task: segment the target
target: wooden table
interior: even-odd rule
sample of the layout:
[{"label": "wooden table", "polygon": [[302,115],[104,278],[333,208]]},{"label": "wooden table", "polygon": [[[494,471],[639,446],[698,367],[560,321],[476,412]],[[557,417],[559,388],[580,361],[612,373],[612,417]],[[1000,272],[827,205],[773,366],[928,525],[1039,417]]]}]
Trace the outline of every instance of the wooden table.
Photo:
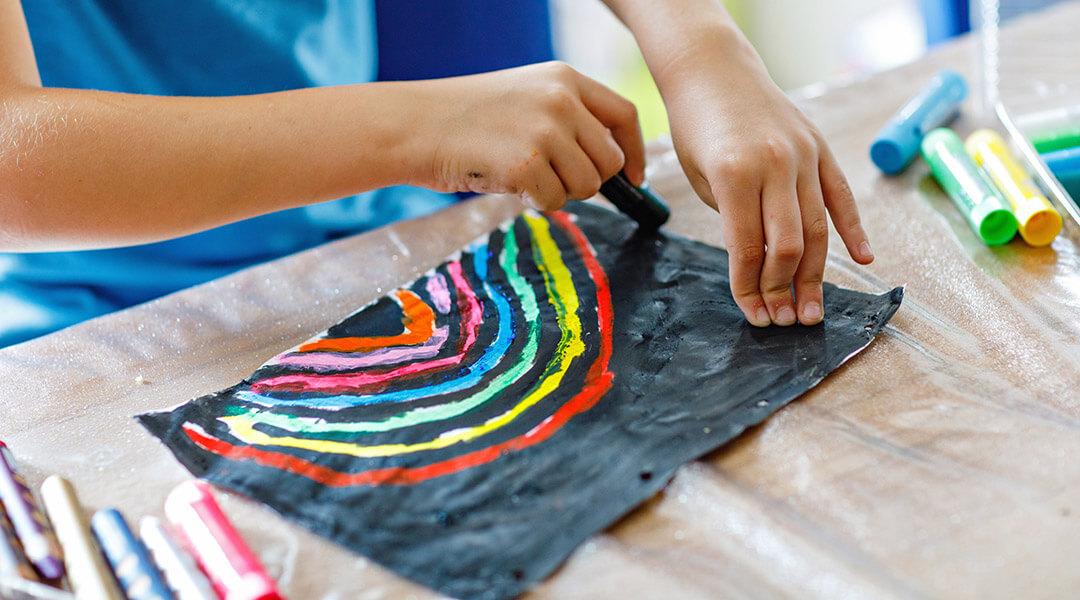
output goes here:
[{"label": "wooden table", "polygon": [[[849,177],[878,257],[870,268],[856,267],[833,237],[826,278],[847,287],[875,293],[906,284],[905,303],[879,340],[809,393],[714,455],[683,467],[666,490],[609,530],[592,538],[529,597],[544,598],[1035,598],[1076,596],[1080,586],[1080,288],[1079,229],[1071,222],[1051,248],[1033,249],[1018,241],[997,249],[982,246],[918,161],[898,178],[881,177],[866,156],[870,140],[883,121],[942,66],[973,74],[972,42],[967,40],[930,54],[915,64],[799,100],[804,110],[822,128]],[[34,484],[53,471],[73,480],[88,508],[116,506],[130,516],[160,513],[165,494],[188,475],[129,415],[172,406],[238,382],[269,357],[308,338],[395,286],[408,281],[519,210],[515,200],[486,196],[422,220],[402,223],[282,259],[0,352],[0,437],[15,449]],[[229,495],[223,505],[293,598],[430,598],[434,594],[305,531],[255,503]],[[1004,33],[1011,44],[1070,57],[1063,65],[1046,64],[1029,55],[1002,62],[1008,84],[1024,88],[1078,77],[1080,6],[1074,4],[1017,24]],[[661,145],[653,157],[653,182],[675,208],[668,230],[720,245],[719,219],[695,199],[671,152]],[[963,135],[978,124],[969,111],[955,126]]]}]

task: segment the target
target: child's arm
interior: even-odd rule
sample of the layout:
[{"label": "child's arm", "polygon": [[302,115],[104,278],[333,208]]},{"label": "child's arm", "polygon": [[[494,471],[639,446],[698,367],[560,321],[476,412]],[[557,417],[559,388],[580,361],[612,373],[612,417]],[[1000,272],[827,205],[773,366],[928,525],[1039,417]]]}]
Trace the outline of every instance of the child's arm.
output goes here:
[{"label": "child's arm", "polygon": [[[849,185],[820,132],[773,83],[758,55],[717,0],[684,0],[664,2],[641,0],[604,0],[635,35],[662,94],[669,113],[675,147],[689,179],[702,199],[721,213],[723,231],[731,260],[731,281],[734,298],[750,322],[756,325],[804,323],[815,324],[822,319],[822,281],[828,245],[827,210],[853,259],[867,265],[873,258]],[[793,283],[798,306],[796,315],[790,290]]]},{"label": "child's arm", "polygon": [[379,83],[222,98],[161,97],[41,87],[19,0],[0,0],[0,216],[0,250],[37,251],[105,247],[156,241],[275,211],[397,184],[412,184],[439,190],[516,193],[541,209],[558,208],[569,198],[587,198],[624,165],[638,183],[643,177],[644,153],[632,104],[558,62],[475,76],[425,82]]}]

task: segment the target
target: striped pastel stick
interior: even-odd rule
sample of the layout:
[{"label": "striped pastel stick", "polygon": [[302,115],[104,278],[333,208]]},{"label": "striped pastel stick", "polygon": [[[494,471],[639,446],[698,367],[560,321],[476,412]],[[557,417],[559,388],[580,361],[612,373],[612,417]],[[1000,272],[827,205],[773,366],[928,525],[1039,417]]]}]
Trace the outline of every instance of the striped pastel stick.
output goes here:
[{"label": "striped pastel stick", "polygon": [[14,575],[21,578],[33,581],[38,581],[37,574],[26,558],[15,536],[14,530],[10,522],[4,513],[0,510],[0,577]]},{"label": "striped pastel stick", "polygon": [[140,534],[154,561],[163,574],[166,582],[177,600],[220,600],[209,581],[196,564],[194,558],[183,549],[167,530],[165,525],[156,517],[146,516],[140,522]]},{"label": "striped pastel stick", "polygon": [[115,509],[111,508],[97,511],[91,519],[91,527],[116,577],[129,600],[173,600],[173,596],[151,558],[145,546],[134,535],[121,514]]},{"label": "striped pastel stick", "polygon": [[7,446],[0,441],[0,500],[6,511],[27,558],[45,579],[59,579],[63,574],[62,554],[51,527],[38,506],[22,475],[18,471],[15,460]]}]

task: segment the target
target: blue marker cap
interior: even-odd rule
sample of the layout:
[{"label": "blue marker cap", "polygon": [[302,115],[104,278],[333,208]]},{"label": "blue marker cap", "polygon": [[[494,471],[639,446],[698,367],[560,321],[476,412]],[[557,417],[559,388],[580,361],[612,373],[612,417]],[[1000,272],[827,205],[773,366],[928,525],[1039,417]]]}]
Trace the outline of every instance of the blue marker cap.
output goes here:
[{"label": "blue marker cap", "polygon": [[919,152],[922,139],[929,131],[945,125],[955,117],[961,104],[967,95],[967,85],[962,76],[954,71],[946,69],[936,74],[923,90],[905,104],[876,136],[870,148],[870,156],[875,165],[886,174],[896,174],[903,170]]}]

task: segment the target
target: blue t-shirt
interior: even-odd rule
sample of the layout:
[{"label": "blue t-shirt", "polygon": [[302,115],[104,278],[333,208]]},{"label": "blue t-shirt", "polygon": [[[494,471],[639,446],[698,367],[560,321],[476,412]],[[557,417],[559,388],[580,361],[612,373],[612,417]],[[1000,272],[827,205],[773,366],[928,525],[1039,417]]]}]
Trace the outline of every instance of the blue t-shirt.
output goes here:
[{"label": "blue t-shirt", "polygon": [[[373,81],[379,73],[378,55],[384,53],[384,79],[410,79],[483,71],[552,58],[547,8],[543,0],[516,3],[497,0],[187,0],[181,3],[133,0],[22,0],[43,85],[162,95],[216,96],[245,94]],[[238,269],[397,220],[429,213],[453,202],[456,197],[415,188],[399,187],[255,218],[183,238],[141,246],[77,252],[0,254],[0,346],[12,344],[97,316],[225,275]],[[471,24],[469,32],[453,26]]]}]

